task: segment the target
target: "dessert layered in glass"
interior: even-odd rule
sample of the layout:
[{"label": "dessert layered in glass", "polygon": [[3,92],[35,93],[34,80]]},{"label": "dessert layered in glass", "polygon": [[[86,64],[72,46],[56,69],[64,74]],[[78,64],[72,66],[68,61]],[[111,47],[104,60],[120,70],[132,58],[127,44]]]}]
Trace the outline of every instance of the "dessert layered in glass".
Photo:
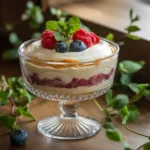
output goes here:
[{"label": "dessert layered in glass", "polygon": [[71,52],[59,53],[55,51],[55,49],[50,50],[42,47],[41,40],[35,41],[28,45],[24,50],[24,55],[26,55],[28,59],[21,59],[22,65],[22,70],[24,75],[25,83],[30,85],[42,91],[47,91],[52,92],[59,93],[63,92],[72,94],[89,93],[95,91],[101,90],[101,89],[112,85],[113,80],[117,61],[117,56],[115,55],[116,49],[106,41],[101,38],[100,42],[90,47],[83,51],[79,52]]}]

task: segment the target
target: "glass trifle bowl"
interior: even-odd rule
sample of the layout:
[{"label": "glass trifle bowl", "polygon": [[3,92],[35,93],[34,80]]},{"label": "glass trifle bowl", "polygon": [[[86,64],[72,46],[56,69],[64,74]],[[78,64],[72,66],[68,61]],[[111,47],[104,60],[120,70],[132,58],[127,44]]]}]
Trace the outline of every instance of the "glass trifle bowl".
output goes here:
[{"label": "glass trifle bowl", "polygon": [[[93,136],[98,133],[101,127],[100,123],[95,119],[83,116],[79,116],[77,113],[79,106],[79,101],[90,100],[100,96],[107,92],[111,87],[113,83],[117,61],[118,57],[119,49],[118,45],[114,43],[103,38],[100,38],[100,42],[98,44],[102,50],[107,47],[111,50],[111,55],[103,55],[98,53],[103,53],[97,49],[93,56],[95,46],[91,51],[91,54],[87,55],[85,51],[76,53],[73,52],[63,53],[61,57],[69,57],[73,55],[85,61],[73,61],[72,59],[52,60],[44,59],[48,54],[44,49],[44,56],[39,52],[40,42],[36,39],[30,40],[22,44],[19,49],[19,54],[22,73],[25,85],[28,90],[35,95],[48,100],[54,100],[59,101],[59,106],[62,113],[58,116],[51,116],[40,121],[37,126],[38,131],[43,135],[55,139],[71,140],[78,139],[82,139],[87,138]],[[27,55],[27,51],[31,51],[29,50],[36,51],[35,55]],[[56,54],[56,57],[61,54]]]}]

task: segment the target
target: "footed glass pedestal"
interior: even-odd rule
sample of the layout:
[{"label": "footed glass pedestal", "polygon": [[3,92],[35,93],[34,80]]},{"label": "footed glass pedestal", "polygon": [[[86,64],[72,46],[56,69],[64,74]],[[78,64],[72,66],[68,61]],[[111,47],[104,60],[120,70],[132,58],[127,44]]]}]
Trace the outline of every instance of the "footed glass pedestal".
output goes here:
[{"label": "footed glass pedestal", "polygon": [[99,129],[100,131],[100,126],[99,122],[94,119],[83,116],[78,116],[77,111],[77,110],[79,106],[79,102],[75,101],[72,101],[64,100],[59,102],[60,110],[61,108],[62,114],[59,116],[54,116],[46,118],[42,120],[38,123],[38,131],[44,136],[56,139],[72,140],[77,139],[82,139],[87,138],[93,136],[98,133]]}]

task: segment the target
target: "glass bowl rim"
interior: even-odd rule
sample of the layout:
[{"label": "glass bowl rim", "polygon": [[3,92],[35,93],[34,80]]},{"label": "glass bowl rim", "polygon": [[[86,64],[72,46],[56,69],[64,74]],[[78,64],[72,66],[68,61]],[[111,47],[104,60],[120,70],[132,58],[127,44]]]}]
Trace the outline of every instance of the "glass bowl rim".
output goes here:
[{"label": "glass bowl rim", "polygon": [[[58,61],[44,60],[38,59],[25,55],[22,50],[23,49],[27,46],[33,42],[40,40],[41,39],[36,38],[38,39],[31,39],[26,41],[19,46],[18,50],[19,56],[21,56],[25,58],[25,59],[32,60],[42,63],[47,64],[51,64],[56,65],[54,64],[61,65],[71,65],[86,64],[93,63],[97,60],[95,60],[84,62],[62,62]],[[107,42],[113,46],[113,48],[114,46],[116,50],[114,54],[113,52],[113,54],[109,56],[104,58],[100,58],[100,61],[109,59],[110,58],[118,54],[120,49],[117,43],[110,41],[102,37],[100,37],[100,42],[101,40]]]}]

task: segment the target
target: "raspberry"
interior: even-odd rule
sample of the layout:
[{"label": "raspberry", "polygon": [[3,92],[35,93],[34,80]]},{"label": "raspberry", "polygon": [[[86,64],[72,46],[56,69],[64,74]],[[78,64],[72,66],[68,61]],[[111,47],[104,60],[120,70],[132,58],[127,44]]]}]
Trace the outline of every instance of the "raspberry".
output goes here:
[{"label": "raspberry", "polygon": [[50,49],[53,49],[55,46],[57,41],[56,40],[54,36],[54,33],[51,31],[46,30],[46,31],[43,32],[41,37],[41,41],[42,47]]},{"label": "raspberry", "polygon": [[96,40],[95,44],[98,43],[99,43],[100,39],[95,33],[91,32],[89,33],[93,36],[94,36]]},{"label": "raspberry", "polygon": [[83,41],[86,45],[88,47],[89,47],[99,42],[99,38],[95,33],[91,32],[87,32],[87,31],[83,29],[80,29],[74,33],[72,37],[74,41],[75,40],[79,40]]}]

